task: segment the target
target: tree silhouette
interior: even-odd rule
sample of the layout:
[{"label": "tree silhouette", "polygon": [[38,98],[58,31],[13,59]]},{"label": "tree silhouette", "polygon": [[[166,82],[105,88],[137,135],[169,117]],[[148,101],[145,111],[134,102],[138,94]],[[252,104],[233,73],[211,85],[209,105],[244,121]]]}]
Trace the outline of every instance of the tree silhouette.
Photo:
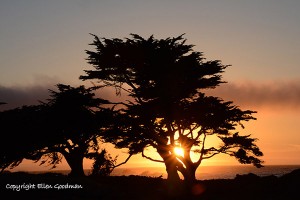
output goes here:
[{"label": "tree silhouette", "polygon": [[106,176],[110,175],[113,170],[116,166],[116,163],[117,157],[113,158],[109,155],[105,149],[100,152],[91,153],[89,154],[91,159],[94,159],[94,163],[93,163],[91,175]]},{"label": "tree silhouette", "polygon": [[[243,111],[231,102],[227,102],[218,97],[206,96],[205,91],[216,87],[223,83],[221,75],[228,66],[223,64],[218,60],[206,61],[201,52],[192,51],[193,45],[187,45],[183,35],[174,38],[156,39],[152,36],[146,39],[136,34],[131,34],[131,38],[120,39],[116,38],[111,39],[95,37],[91,45],[95,47],[95,51],[87,50],[88,62],[96,69],[92,70],[85,70],[86,75],[81,76],[81,80],[94,79],[98,80],[101,87],[115,87],[118,96],[122,92],[128,96],[128,100],[121,103],[122,107],[120,120],[116,120],[115,129],[110,133],[111,139],[119,148],[128,147],[130,154],[142,153],[144,158],[165,163],[169,181],[179,181],[178,170],[182,173],[187,182],[195,181],[195,172],[202,161],[221,153],[236,157],[239,162],[245,164],[252,164],[260,168],[262,162],[258,157],[263,155],[255,143],[256,139],[250,137],[250,135],[242,136],[235,130],[239,126],[244,127],[242,122],[256,119],[252,116],[255,111],[247,110]],[[145,155],[144,150],[148,147],[154,147],[163,160],[157,160]],[[207,141],[214,137],[220,141],[214,146],[208,146]],[[174,148],[179,146],[184,149],[184,156],[175,154]],[[191,153],[199,155],[196,160],[192,160]]]},{"label": "tree silhouette", "polygon": [[[37,106],[25,107],[8,112],[12,112],[12,118],[7,118],[8,114],[4,115],[8,122],[14,122],[19,128],[11,130],[11,126],[7,126],[6,133],[13,133],[18,143],[13,151],[8,150],[4,155],[9,156],[11,162],[4,162],[2,167],[14,167],[21,163],[22,159],[25,158],[41,162],[41,165],[46,164],[51,165],[54,169],[60,162],[64,156],[71,169],[70,175],[75,176],[84,176],[83,165],[83,158],[94,159],[97,163],[111,161],[105,159],[111,159],[105,150],[101,150],[99,145],[101,141],[100,137],[103,131],[102,128],[109,124],[112,116],[110,110],[100,107],[109,101],[94,97],[93,88],[87,90],[84,86],[72,87],[68,85],[57,84],[58,91],[50,90],[51,98]],[[15,122],[15,118],[22,113],[21,118]],[[27,147],[21,151],[20,147]],[[18,139],[21,135],[22,140]]]},{"label": "tree silhouette", "polygon": [[[35,106],[25,106],[0,112],[0,131],[1,135],[0,154],[0,167],[2,171],[8,167],[13,168],[17,166],[22,162],[24,158],[31,158],[36,150],[44,148],[45,143],[42,135],[42,131],[44,128],[43,124],[46,120],[45,116],[42,111],[42,106],[37,105]],[[48,144],[53,141],[47,140]]]}]

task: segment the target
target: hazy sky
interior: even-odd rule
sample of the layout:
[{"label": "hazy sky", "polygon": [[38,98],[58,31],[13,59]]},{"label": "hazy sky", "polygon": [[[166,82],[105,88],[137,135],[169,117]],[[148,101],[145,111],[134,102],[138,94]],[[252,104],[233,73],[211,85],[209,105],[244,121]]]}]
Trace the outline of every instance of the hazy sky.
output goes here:
[{"label": "hazy sky", "polygon": [[[300,69],[299,62],[300,42],[299,38],[300,32],[300,0],[294,0],[192,0],[181,1],[177,0],[118,0],[101,1],[97,0],[0,0],[0,101],[5,101],[13,105],[32,102],[47,97],[47,89],[58,83],[73,84],[86,84],[77,78],[83,74],[83,70],[90,68],[85,59],[87,56],[84,50],[92,48],[88,45],[94,39],[89,33],[95,34],[101,37],[117,37],[122,38],[129,37],[129,33],[136,33],[142,36],[147,37],[153,34],[156,38],[174,37],[184,33],[188,43],[195,45],[194,49],[203,52],[205,57],[210,60],[221,60],[223,64],[233,65],[225,71],[224,78],[229,83],[218,90],[217,94],[227,100],[232,100],[243,108],[257,110],[257,121],[246,124],[245,133],[250,132],[259,139],[259,144],[264,152],[266,164],[300,164],[300,136],[298,126],[300,122],[300,105]],[[214,161],[222,163],[222,159]]]}]

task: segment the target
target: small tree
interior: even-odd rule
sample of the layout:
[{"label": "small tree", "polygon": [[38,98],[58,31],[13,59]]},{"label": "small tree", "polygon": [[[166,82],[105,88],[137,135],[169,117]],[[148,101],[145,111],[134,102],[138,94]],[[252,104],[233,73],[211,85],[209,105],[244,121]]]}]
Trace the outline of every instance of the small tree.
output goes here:
[{"label": "small tree", "polygon": [[57,163],[62,157],[57,156],[58,154],[62,154],[71,168],[71,175],[81,176],[84,175],[83,166],[83,159],[85,158],[98,159],[94,155],[101,152],[99,145],[100,145],[100,137],[106,125],[110,124],[111,115],[111,111],[102,107],[103,104],[109,103],[108,101],[94,97],[93,88],[87,89],[83,86],[75,87],[59,84],[58,86],[58,92],[51,90],[51,99],[48,99],[48,102],[44,103],[47,109],[46,111],[49,118],[48,122],[49,130],[47,131],[48,137],[54,136],[59,139],[55,145],[49,146],[38,153],[38,154],[42,153],[42,163],[47,162],[51,164]]},{"label": "small tree", "polygon": [[[58,84],[58,91],[50,90],[51,94],[51,98],[37,106],[23,108],[10,111],[5,114],[7,121],[17,123],[17,128],[7,126],[5,133],[13,133],[15,140],[19,143],[13,143],[16,148],[12,152],[7,151],[4,156],[11,158],[4,163],[3,167],[14,167],[21,163],[22,159],[25,158],[41,162],[41,165],[47,164],[55,168],[61,161],[64,156],[71,169],[70,175],[77,176],[84,176],[83,165],[83,158],[89,158],[99,161],[98,155],[106,151],[101,151],[99,146],[101,139],[101,135],[105,126],[109,125],[112,115],[111,110],[100,107],[104,104],[108,103],[108,101],[94,97],[93,89],[87,89],[83,86],[76,87],[72,87],[68,85]],[[110,158],[106,156],[101,161],[106,162]],[[7,118],[11,112],[11,118]],[[24,147],[22,150],[20,147]]]},{"label": "small tree", "polygon": [[110,154],[109,155],[105,149],[104,149],[99,153],[100,152],[91,153],[90,155],[92,160],[93,158],[94,162],[95,163],[93,163],[91,175],[96,176],[94,175],[101,176],[106,176],[110,175],[114,168],[115,168],[116,164],[117,157],[113,158],[112,158]]},{"label": "small tree", "polygon": [[[95,34],[92,45],[97,49],[93,51],[87,50],[89,64],[93,66],[96,70],[85,70],[86,75],[79,77],[84,80],[96,79],[102,87],[114,87],[119,95],[123,90],[128,97],[128,101],[120,103],[126,108],[122,108],[120,120],[116,120],[115,130],[110,133],[111,139],[119,148],[128,147],[130,154],[142,153],[144,157],[154,161],[163,162],[166,166],[169,181],[179,181],[178,170],[182,173],[187,182],[193,182],[195,178],[195,171],[204,159],[208,159],[221,153],[236,157],[239,162],[245,164],[252,164],[260,168],[262,162],[258,157],[263,155],[255,143],[256,139],[251,138],[250,135],[242,136],[236,131],[236,127],[240,125],[243,129],[242,121],[256,120],[252,115],[254,111],[247,110],[243,111],[231,102],[226,102],[219,98],[205,95],[205,91],[216,87],[223,83],[221,74],[227,66],[217,60],[211,61],[206,61],[201,52],[192,51],[193,45],[186,45],[183,35],[174,38],[156,39],[152,36],[147,39],[132,33],[132,38],[116,39],[98,38]],[[150,146],[156,149],[162,160],[157,160],[145,155],[144,150]],[[207,141],[214,136],[221,142],[215,146],[207,146]],[[174,152],[175,147],[183,147],[184,155],[179,155]],[[191,159],[191,153],[199,154],[195,162]]]}]

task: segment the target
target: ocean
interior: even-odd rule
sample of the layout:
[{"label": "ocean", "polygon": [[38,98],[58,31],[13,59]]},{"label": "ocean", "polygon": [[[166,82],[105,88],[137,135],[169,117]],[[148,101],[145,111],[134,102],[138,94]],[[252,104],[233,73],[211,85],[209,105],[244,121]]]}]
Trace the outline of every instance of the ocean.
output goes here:
[{"label": "ocean", "polygon": [[[291,172],[296,169],[300,169],[300,165],[268,165],[261,168],[256,168],[252,166],[244,165],[239,165],[235,166],[200,166],[196,173],[196,178],[200,180],[215,179],[234,179],[237,174],[242,175],[251,173],[255,174],[259,176],[266,176],[273,175],[278,177]],[[139,175],[144,176],[157,177],[161,176],[166,179],[167,174],[164,168],[152,167],[148,168],[120,168],[113,171],[112,175]]]},{"label": "ocean", "polygon": [[[237,174],[242,175],[251,173],[255,174],[259,176],[268,176],[273,175],[279,177],[292,171],[296,169],[300,169],[300,165],[267,165],[261,168],[256,168],[252,166],[248,165],[237,165],[233,166],[200,166],[196,173],[196,177],[198,180],[219,179],[234,179]],[[159,177],[166,178],[167,174],[165,168],[159,167],[148,167],[126,168],[121,168],[121,167],[114,170],[111,175],[114,176],[126,176],[133,175],[153,177]],[[42,172],[51,172],[67,174],[69,173],[69,170],[51,170]],[[85,174],[89,175],[90,170],[85,170]],[[29,172],[32,173],[41,173],[41,171],[37,172]]]}]

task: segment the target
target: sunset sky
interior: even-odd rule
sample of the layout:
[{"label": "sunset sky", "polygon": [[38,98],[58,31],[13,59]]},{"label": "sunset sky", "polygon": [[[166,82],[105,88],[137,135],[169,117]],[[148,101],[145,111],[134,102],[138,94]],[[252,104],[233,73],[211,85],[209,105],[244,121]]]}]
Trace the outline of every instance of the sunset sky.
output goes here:
[{"label": "sunset sky", "polygon": [[[76,85],[89,84],[79,80],[79,76],[84,74],[83,69],[92,69],[86,62],[85,50],[93,48],[87,44],[92,42],[93,38],[89,33],[108,38],[116,37],[121,38],[129,37],[129,33],[135,33],[147,38],[153,34],[155,38],[175,37],[184,33],[188,44],[195,44],[194,50],[203,52],[205,57],[209,60],[221,60],[224,65],[231,65],[222,76],[228,83],[210,93],[227,100],[232,100],[243,109],[250,109],[258,112],[255,116],[257,120],[246,124],[242,133],[249,134],[259,139],[257,143],[265,155],[263,159],[266,165],[279,164],[300,164],[300,133],[299,129],[300,119],[300,54],[300,0],[250,0],[180,0],[111,0],[107,1],[91,0],[53,0],[49,1],[31,0],[0,0],[0,100],[9,103],[1,109],[28,104],[35,104],[39,100],[44,100],[48,94],[47,89],[52,88],[58,83]],[[205,165],[217,165],[238,164],[238,162],[226,157],[217,157],[206,162]],[[152,163],[136,155],[126,166],[148,166]],[[18,169],[25,170],[39,168],[31,162],[19,165]],[[123,161],[125,155],[120,155],[119,162]],[[118,153],[111,149],[112,154]]]}]

